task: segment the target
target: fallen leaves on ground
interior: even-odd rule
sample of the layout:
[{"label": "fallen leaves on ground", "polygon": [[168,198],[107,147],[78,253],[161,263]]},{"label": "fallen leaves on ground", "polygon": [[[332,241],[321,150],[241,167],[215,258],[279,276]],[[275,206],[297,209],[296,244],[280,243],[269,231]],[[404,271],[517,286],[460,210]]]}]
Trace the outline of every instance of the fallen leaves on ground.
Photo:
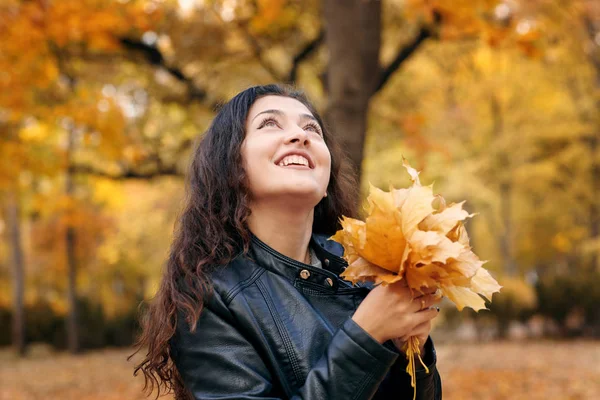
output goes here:
[{"label": "fallen leaves on ground", "polygon": [[[147,399],[142,392],[144,380],[142,376],[133,377],[133,362],[127,362],[127,357],[132,351],[128,349],[119,349],[85,353],[80,355],[73,356],[66,353],[58,353],[46,352],[29,356],[24,359],[18,359],[6,349],[0,352],[0,400],[36,400],[40,399],[81,400],[138,400]],[[160,397],[171,400],[173,396]]]},{"label": "fallen leaves on ground", "polygon": [[[443,400],[585,400],[600,399],[600,341],[587,341],[565,342],[541,341],[537,342],[504,342],[481,344],[455,343],[437,343],[438,366],[443,382]],[[18,359],[6,349],[0,351],[0,400],[45,400],[50,399],[73,400],[138,400],[147,399],[141,392],[144,378],[131,376],[133,363],[125,361],[131,351],[127,349],[98,351],[75,356],[62,353],[50,353]],[[172,395],[159,398],[173,400]]]},{"label": "fallen leaves on ground", "polygon": [[538,342],[508,342],[479,344],[455,343],[441,344],[437,345],[438,367],[442,378],[444,399],[477,400],[587,400],[600,399],[600,342],[596,341],[558,342],[546,341]]}]

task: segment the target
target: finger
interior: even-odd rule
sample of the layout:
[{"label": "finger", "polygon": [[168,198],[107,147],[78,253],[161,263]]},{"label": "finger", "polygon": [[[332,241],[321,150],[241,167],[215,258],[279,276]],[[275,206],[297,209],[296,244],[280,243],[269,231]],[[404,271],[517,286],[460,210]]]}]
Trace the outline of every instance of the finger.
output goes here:
[{"label": "finger", "polygon": [[442,302],[443,298],[442,297],[437,295],[438,294],[432,294],[431,297],[431,301],[428,305],[428,308],[436,305]]},{"label": "finger", "polygon": [[405,301],[413,297],[413,296],[405,280],[401,280],[399,281],[389,285],[390,289],[392,290],[395,296],[399,296],[401,300]]},{"label": "finger", "polygon": [[431,329],[431,320],[428,320],[416,326],[411,333],[411,336],[423,336],[428,335]]},{"label": "finger", "polygon": [[406,279],[402,279],[389,285],[390,287],[391,288],[395,290],[403,290],[408,287],[408,283],[407,283]]},{"label": "finger", "polygon": [[[431,326],[427,325],[427,323],[423,323],[409,333],[397,339],[402,343],[406,343],[411,337],[415,337],[420,338],[424,336],[429,336],[429,331],[431,330]],[[430,323],[429,321],[426,322]]]},{"label": "finger", "polygon": [[411,309],[414,313],[420,311],[427,309],[442,300],[432,294],[421,296],[412,300]]},{"label": "finger", "polygon": [[431,309],[426,309],[412,314],[413,323],[416,328],[418,326],[425,322],[430,321],[439,315],[439,312],[434,308],[429,308]]},{"label": "finger", "polygon": [[408,338],[418,336],[422,336],[429,335],[429,333],[431,329],[431,320],[427,320],[423,322],[422,322],[417,325],[409,332],[400,338],[404,341],[408,340]]},{"label": "finger", "polygon": [[442,297],[441,297],[436,294],[431,294],[424,300],[426,300],[425,302],[426,308],[429,308],[435,305],[440,303],[442,301]]}]

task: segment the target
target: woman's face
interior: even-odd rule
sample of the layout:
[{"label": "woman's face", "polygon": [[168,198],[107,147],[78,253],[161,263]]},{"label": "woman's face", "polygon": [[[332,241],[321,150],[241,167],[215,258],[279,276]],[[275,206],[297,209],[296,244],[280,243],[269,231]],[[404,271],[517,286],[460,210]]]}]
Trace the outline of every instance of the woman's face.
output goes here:
[{"label": "woman's face", "polygon": [[246,124],[246,134],[241,150],[251,192],[254,202],[278,198],[286,199],[292,203],[299,201],[314,207],[326,194],[331,168],[331,157],[322,135],[322,130],[315,118],[305,105],[293,98],[271,95],[256,99],[249,112]]}]

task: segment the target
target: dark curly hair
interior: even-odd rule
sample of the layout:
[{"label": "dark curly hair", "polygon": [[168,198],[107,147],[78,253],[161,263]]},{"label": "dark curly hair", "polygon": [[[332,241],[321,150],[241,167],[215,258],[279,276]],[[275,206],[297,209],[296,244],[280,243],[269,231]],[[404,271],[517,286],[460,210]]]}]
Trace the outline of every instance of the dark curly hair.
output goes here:
[{"label": "dark curly hair", "polygon": [[209,272],[220,266],[225,266],[240,253],[248,250],[251,237],[246,221],[250,213],[250,197],[240,150],[245,136],[245,125],[249,110],[256,100],[267,95],[285,96],[298,100],[308,108],[322,127],[325,142],[331,154],[331,172],[326,196],[315,207],[313,227],[313,233],[333,234],[340,227],[339,220],[342,215],[352,215],[355,209],[353,192],[358,190],[351,169],[338,145],[313,106],[303,93],[289,86],[271,84],[252,87],[241,92],[221,107],[209,128],[201,138],[196,147],[186,183],[186,200],[184,208],[177,222],[173,241],[158,291],[147,307],[141,318],[142,332],[136,343],[136,351],[130,357],[140,351],[147,350],[145,357],[135,368],[134,375],[143,372],[145,380],[144,389],[149,396],[157,388],[157,397],[163,392],[174,392],[176,399],[190,399],[191,395],[186,389],[170,357],[169,341],[175,333],[178,315],[184,315],[191,331],[195,330],[204,303],[212,293]]}]

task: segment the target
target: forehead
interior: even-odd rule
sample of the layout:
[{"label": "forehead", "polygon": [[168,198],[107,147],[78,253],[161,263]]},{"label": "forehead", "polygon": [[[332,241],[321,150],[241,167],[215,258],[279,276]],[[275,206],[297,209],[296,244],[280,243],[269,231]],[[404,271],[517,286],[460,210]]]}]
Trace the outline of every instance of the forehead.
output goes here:
[{"label": "forehead", "polygon": [[249,110],[248,121],[251,121],[258,114],[264,111],[274,109],[279,110],[288,115],[312,114],[306,106],[298,100],[288,97],[273,95],[262,97],[255,101]]}]

